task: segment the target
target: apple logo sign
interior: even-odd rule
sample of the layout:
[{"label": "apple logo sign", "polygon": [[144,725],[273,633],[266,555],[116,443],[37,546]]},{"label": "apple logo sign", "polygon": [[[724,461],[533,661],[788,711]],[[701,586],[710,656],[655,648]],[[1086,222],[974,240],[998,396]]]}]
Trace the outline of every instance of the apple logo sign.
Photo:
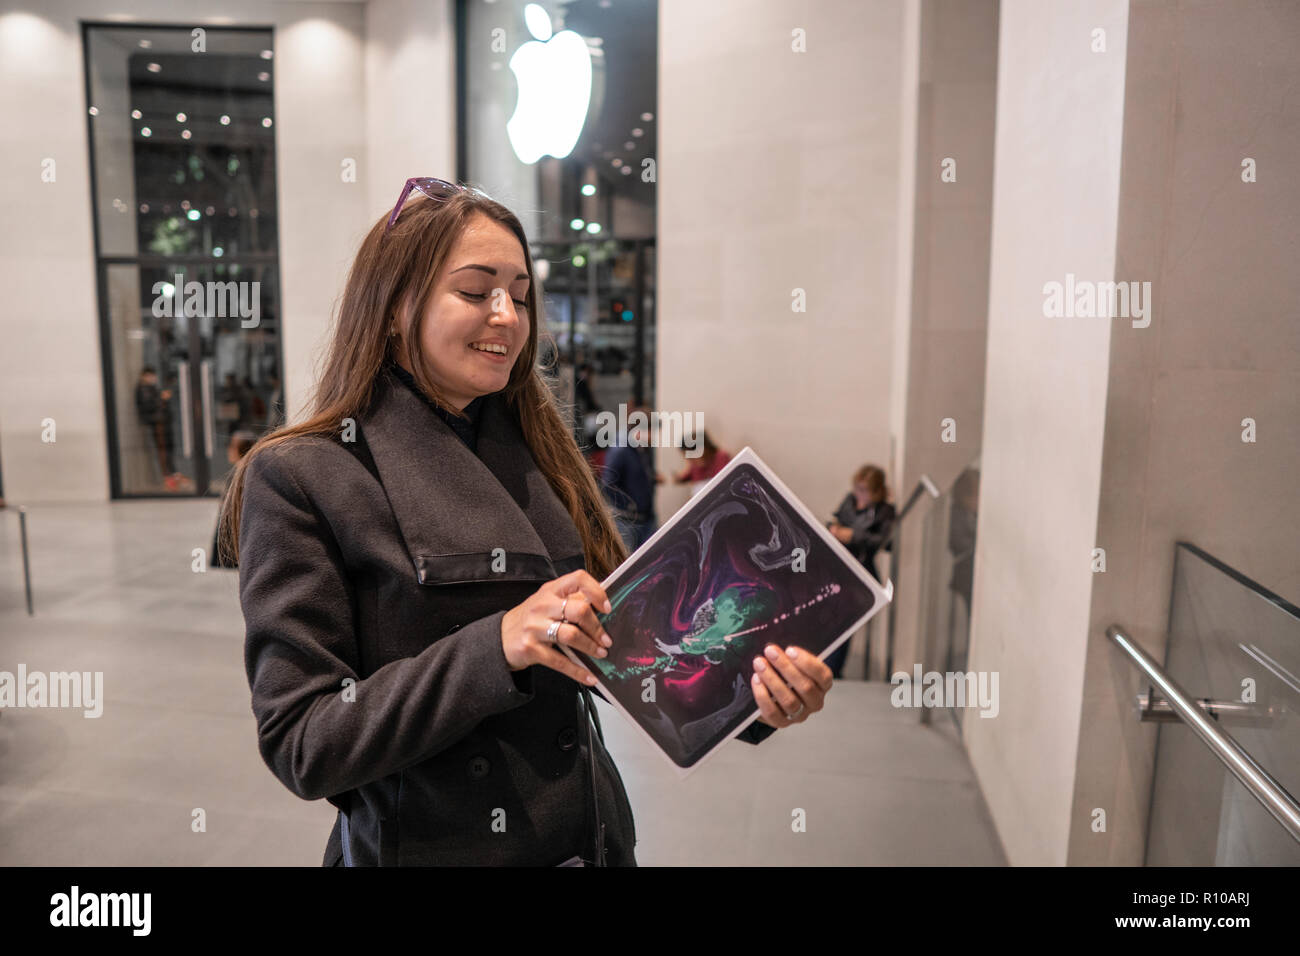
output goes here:
[{"label": "apple logo sign", "polygon": [[511,145],[521,162],[534,165],[544,154],[563,159],[572,151],[584,125],[590,101],[592,84],[592,64],[586,41],[574,31],[566,30],[552,36],[551,18],[541,6],[532,2],[524,8],[525,23],[535,40],[524,43],[514,54],[508,64],[517,81],[518,98],[515,110],[506,126]]}]

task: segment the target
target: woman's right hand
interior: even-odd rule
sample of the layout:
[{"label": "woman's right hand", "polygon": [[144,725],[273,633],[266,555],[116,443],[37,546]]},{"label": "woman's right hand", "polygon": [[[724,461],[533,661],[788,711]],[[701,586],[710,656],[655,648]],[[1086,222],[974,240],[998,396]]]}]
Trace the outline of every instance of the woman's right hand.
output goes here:
[{"label": "woman's right hand", "polygon": [[[597,619],[595,607],[608,614],[611,606],[603,587],[586,571],[581,569],[546,583],[522,603],[508,611],[503,617],[501,629],[503,650],[510,670],[517,671],[539,663],[588,686],[596,684],[596,677],[569,659],[555,644],[560,643],[593,658],[603,658],[612,642]],[[561,610],[568,623],[561,623],[554,641],[546,635],[553,622],[561,619]]]}]

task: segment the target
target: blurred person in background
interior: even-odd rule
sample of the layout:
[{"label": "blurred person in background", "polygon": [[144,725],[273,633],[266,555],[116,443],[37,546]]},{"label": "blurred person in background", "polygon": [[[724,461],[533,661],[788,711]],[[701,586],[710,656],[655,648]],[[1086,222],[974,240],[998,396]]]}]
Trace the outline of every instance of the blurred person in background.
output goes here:
[{"label": "blurred person in background", "polygon": [[[614,511],[615,524],[629,552],[634,551],[652,536],[658,527],[654,504],[655,486],[663,480],[654,470],[648,427],[619,434],[614,445],[605,454],[602,490]],[[629,408],[627,416],[630,420],[635,412],[642,411],[649,421],[650,409],[646,404],[634,403]]]},{"label": "blurred person in background", "polygon": [[[878,582],[880,578],[875,561],[875,555],[891,534],[896,513],[894,505],[888,502],[889,493],[884,470],[877,465],[864,465],[853,475],[851,489],[839,506],[829,526],[831,532],[867,569]],[[848,652],[850,641],[846,641],[825,659],[835,678],[840,678]]]},{"label": "blurred person in background", "polygon": [[172,393],[170,389],[159,389],[157,371],[151,366],[145,366],[142,370],[135,388],[134,399],[139,422],[149,434],[155,449],[160,470],[159,481],[166,482],[174,473],[169,424]]},{"label": "blurred person in background", "polygon": [[702,454],[697,458],[686,457],[685,467],[673,475],[674,482],[679,484],[686,483],[698,484],[708,481],[721,471],[731,460],[730,453],[716,446],[706,430],[702,430],[699,437],[703,447]]},{"label": "blurred person in background", "polygon": [[[251,449],[258,439],[257,435],[247,430],[239,430],[231,435],[226,451],[227,461],[233,468]],[[217,525],[215,529],[209,554],[210,558],[209,567],[236,568],[238,563],[224,559],[218,546],[221,522],[219,507]],[[229,481],[231,472],[229,470],[226,475],[214,481],[212,490],[223,496]]]}]

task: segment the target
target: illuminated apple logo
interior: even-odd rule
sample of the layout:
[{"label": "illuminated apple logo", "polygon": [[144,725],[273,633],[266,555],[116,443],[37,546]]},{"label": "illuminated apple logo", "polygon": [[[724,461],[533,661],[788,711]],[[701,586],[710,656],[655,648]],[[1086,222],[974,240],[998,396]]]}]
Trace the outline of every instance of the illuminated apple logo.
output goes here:
[{"label": "illuminated apple logo", "polygon": [[524,9],[525,23],[535,40],[524,43],[511,58],[508,66],[515,75],[519,91],[515,112],[507,123],[507,133],[516,155],[524,164],[535,164],[544,154],[563,159],[572,151],[582,130],[590,102],[592,83],[592,62],[585,40],[576,32],[565,30],[553,36],[550,16],[538,4],[530,3]]}]

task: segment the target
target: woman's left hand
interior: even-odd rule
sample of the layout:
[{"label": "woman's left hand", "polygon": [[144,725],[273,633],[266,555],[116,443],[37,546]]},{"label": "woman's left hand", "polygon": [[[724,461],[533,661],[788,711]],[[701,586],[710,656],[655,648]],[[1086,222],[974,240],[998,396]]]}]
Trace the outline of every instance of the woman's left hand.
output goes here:
[{"label": "woman's left hand", "polygon": [[755,658],[751,688],[760,710],[760,721],[778,729],[802,722],[811,714],[822,709],[825,695],[833,685],[833,676],[829,667],[810,652],[794,646],[782,649],[770,643],[764,649],[764,657]]}]

